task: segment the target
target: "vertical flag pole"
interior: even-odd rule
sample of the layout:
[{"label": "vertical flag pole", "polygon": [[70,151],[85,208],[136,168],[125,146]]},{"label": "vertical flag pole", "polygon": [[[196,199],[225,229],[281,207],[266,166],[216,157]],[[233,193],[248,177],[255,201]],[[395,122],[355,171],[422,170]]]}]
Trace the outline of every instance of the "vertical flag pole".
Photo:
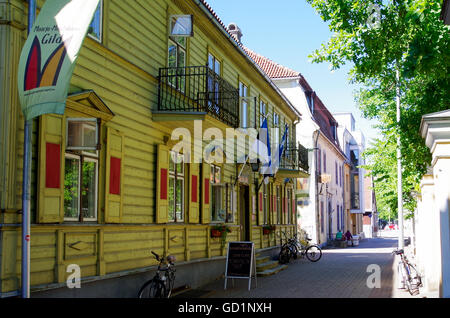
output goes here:
[{"label": "vertical flag pole", "polygon": [[[32,144],[32,140],[31,135],[32,135],[33,123],[32,119],[26,120],[25,118],[24,131],[24,146],[23,169],[22,205],[22,268],[21,270],[22,298],[30,298],[30,196],[31,174]],[[28,35],[31,31],[35,20],[36,10],[36,4],[35,0],[28,0]]]}]

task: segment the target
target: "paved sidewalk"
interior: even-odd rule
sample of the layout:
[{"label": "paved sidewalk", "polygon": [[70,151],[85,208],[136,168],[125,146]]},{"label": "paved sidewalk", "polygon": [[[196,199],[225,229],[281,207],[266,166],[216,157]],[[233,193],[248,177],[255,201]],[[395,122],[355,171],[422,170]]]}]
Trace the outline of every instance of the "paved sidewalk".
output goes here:
[{"label": "paved sidewalk", "polygon": [[[228,278],[227,289],[224,291],[224,278],[186,294],[187,298],[410,298],[420,298],[424,295],[412,297],[405,290],[397,290],[394,256],[390,253],[398,245],[395,237],[380,238],[366,239],[360,242],[359,246],[339,249],[324,249],[322,258],[316,263],[310,262],[306,259],[300,259],[290,262],[288,268],[275,275],[264,277],[257,277],[257,281],[252,280],[252,288],[248,292],[248,279],[234,279],[234,286],[232,280]],[[378,267],[381,271],[381,281],[380,288],[369,288],[367,283],[374,275],[373,269]]]}]

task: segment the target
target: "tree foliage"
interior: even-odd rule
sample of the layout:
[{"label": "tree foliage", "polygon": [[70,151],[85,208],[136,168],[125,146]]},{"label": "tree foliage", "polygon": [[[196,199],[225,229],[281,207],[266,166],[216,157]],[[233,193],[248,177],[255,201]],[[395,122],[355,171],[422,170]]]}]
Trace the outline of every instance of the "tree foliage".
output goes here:
[{"label": "tree foliage", "polygon": [[[402,157],[403,197],[405,210],[413,211],[415,207],[413,192],[419,190],[419,184],[431,161],[430,151],[425,145],[419,131],[422,115],[450,108],[449,94],[450,82],[450,28],[440,20],[441,0],[373,0],[307,0],[329,26],[334,36],[310,56],[315,63],[328,62],[334,70],[350,62],[353,66],[350,72],[350,81],[364,87],[357,92],[355,98],[364,116],[369,119],[378,119],[380,135],[364,154],[368,162],[366,167],[374,177],[378,208],[381,216],[397,216],[397,136],[400,136]],[[400,89],[401,103],[401,121],[397,124],[396,111],[396,93],[397,85]],[[397,81],[396,71],[399,71],[400,81]]]}]

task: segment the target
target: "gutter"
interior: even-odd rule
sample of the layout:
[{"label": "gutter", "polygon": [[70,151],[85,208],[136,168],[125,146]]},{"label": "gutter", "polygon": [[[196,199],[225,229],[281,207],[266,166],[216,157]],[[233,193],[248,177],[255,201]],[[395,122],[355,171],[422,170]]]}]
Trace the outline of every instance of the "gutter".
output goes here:
[{"label": "gutter", "polygon": [[228,38],[230,41],[237,49],[255,68],[264,78],[270,85],[279,95],[283,100],[300,119],[302,114],[296,109],[284,95],[281,91],[264,72],[245,52],[238,44],[234,39],[231,34],[227,32],[224,28],[217,20],[210,11],[201,0],[193,0],[202,10],[207,16],[212,23],[222,32],[224,36]]}]

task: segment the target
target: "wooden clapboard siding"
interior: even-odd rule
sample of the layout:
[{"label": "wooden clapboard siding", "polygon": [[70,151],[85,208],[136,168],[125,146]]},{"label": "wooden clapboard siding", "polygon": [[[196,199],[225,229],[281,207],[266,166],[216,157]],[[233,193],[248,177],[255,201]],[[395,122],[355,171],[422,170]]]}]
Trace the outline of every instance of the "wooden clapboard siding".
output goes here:
[{"label": "wooden clapboard siding", "polygon": [[[178,262],[225,256],[227,243],[223,245],[220,239],[210,238],[210,223],[201,224],[200,214],[198,224],[156,224],[156,163],[158,159],[157,146],[170,136],[171,130],[162,123],[152,121],[152,111],[158,103],[158,69],[167,66],[168,18],[170,14],[194,14],[194,36],[187,41],[187,66],[207,65],[208,52],[212,52],[222,63],[222,77],[235,87],[242,81],[248,86],[251,97],[257,97],[257,104],[249,103],[249,125],[254,128],[255,110],[259,116],[259,102],[261,98],[268,103],[269,127],[272,121],[271,113],[274,109],[290,124],[295,117],[282,99],[245,58],[235,48],[192,1],[148,0],[125,1],[117,0],[104,0],[103,40],[101,44],[87,36],[80,52],[71,82],[71,93],[92,89],[116,116],[102,127],[102,146],[99,159],[98,223],[92,224],[63,224],[35,225],[39,220],[33,219],[31,247],[31,285],[36,286],[57,283],[63,284],[70,273],[65,272],[68,264],[81,265],[82,277],[99,276],[157,265],[150,251],[175,255]],[[0,145],[8,145],[8,155],[0,155],[0,176],[6,181],[0,181],[7,191],[0,189],[0,207],[12,210],[20,208],[22,187],[23,129],[23,118],[16,93],[10,92],[17,84],[16,71],[12,70],[9,83],[2,83],[1,92],[8,91],[7,95],[0,95],[0,101],[11,106],[9,117],[1,114],[0,122],[9,124],[1,130]],[[122,211],[119,224],[105,224],[105,165],[108,142],[106,132],[109,128],[117,130],[123,137]],[[11,226],[0,230],[0,293],[14,291],[20,287],[20,228]],[[0,25],[0,43],[10,43],[7,64],[16,65],[26,36],[26,6],[23,0],[12,0],[11,4],[19,9],[18,21],[12,26]],[[257,249],[277,245],[280,241],[264,235],[251,209],[251,237]],[[32,171],[32,210],[35,211],[39,128],[36,120],[33,129],[33,157],[35,164]],[[238,173],[237,164],[222,165],[222,181],[233,184]],[[227,234],[227,242],[241,240],[239,225],[241,221],[238,207],[235,215],[232,232]],[[2,223],[16,223],[20,221],[20,216],[13,212],[2,213]],[[186,189],[185,220],[188,218],[190,197]],[[294,230],[294,226],[282,225],[282,229]],[[38,0],[38,10],[45,0]],[[201,190],[202,185],[200,173],[198,181]],[[186,188],[190,184],[185,177]],[[203,147],[210,143],[204,140]],[[199,190],[198,201],[202,200]]]}]

